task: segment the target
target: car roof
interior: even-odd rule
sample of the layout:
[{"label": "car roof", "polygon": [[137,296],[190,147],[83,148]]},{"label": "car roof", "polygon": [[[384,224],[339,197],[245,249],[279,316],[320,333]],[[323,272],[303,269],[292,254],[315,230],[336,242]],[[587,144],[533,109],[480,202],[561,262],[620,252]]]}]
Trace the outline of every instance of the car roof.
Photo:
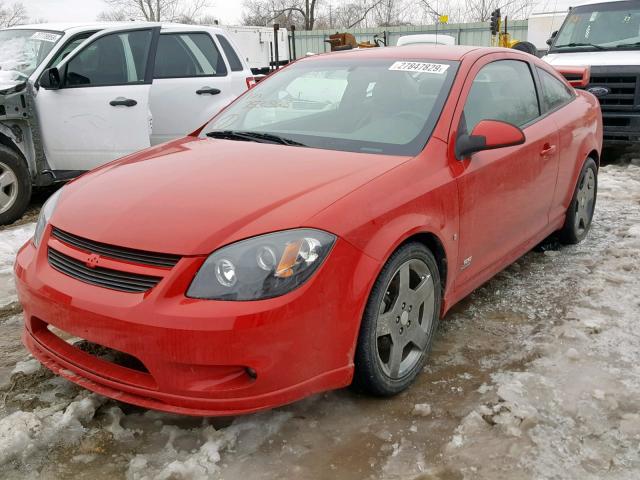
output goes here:
[{"label": "car roof", "polygon": [[415,44],[396,47],[354,49],[319,55],[318,57],[332,58],[353,56],[355,55],[361,58],[374,58],[392,60],[405,60],[409,59],[414,60],[440,60],[459,61],[466,55],[472,52],[479,56],[490,53],[504,52],[521,53],[516,50],[496,47],[485,47],[453,45]]},{"label": "car roof", "polygon": [[44,30],[63,32],[73,31],[100,30],[110,28],[137,26],[143,27],[148,26],[160,26],[164,29],[188,29],[192,30],[196,29],[205,28],[208,30],[215,30],[221,32],[225,30],[214,26],[200,25],[196,26],[176,23],[162,22],[128,21],[126,22],[85,22],[47,23],[24,25],[9,27],[9,29],[21,29]]}]

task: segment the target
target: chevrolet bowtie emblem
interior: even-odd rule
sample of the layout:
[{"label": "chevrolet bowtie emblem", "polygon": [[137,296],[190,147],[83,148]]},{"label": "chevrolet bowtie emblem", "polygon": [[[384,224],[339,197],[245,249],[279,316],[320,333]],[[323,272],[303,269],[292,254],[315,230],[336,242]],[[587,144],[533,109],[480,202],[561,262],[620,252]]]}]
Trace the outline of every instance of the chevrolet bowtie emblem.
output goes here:
[{"label": "chevrolet bowtie emblem", "polygon": [[97,254],[91,254],[87,259],[85,263],[88,268],[96,268],[98,265],[100,260],[100,256]]}]

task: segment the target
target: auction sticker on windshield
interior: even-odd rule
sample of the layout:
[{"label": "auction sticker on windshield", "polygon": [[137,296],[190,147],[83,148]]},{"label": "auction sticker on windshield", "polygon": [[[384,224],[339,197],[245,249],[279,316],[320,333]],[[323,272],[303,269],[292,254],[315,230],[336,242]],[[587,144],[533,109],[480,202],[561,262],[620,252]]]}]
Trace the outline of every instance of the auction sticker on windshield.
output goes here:
[{"label": "auction sticker on windshield", "polygon": [[392,64],[389,70],[398,71],[416,72],[423,73],[427,73],[444,74],[449,67],[449,65],[445,64],[432,63],[420,62],[415,62],[399,61]]},{"label": "auction sticker on windshield", "polygon": [[53,33],[47,32],[36,32],[29,38],[32,40],[36,40],[50,42],[52,43],[57,41],[60,37],[61,35]]}]

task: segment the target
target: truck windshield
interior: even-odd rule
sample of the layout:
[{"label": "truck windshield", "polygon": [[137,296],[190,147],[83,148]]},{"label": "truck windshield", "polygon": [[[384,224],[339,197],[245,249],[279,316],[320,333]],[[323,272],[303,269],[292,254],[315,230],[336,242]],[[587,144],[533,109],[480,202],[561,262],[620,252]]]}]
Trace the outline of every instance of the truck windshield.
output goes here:
[{"label": "truck windshield", "polygon": [[46,31],[27,29],[0,30],[0,82],[14,84],[24,82],[45,58],[62,36],[59,32]]},{"label": "truck windshield", "polygon": [[556,38],[550,52],[577,51],[611,50],[640,48],[640,2],[634,1],[624,1],[581,6],[572,8]]},{"label": "truck windshield", "polygon": [[361,58],[354,54],[339,58],[310,59],[297,62],[260,83],[212,120],[203,130],[203,135],[231,140],[276,143],[334,150],[395,155],[416,155],[424,148],[448,95],[458,64],[450,61],[373,59]]}]

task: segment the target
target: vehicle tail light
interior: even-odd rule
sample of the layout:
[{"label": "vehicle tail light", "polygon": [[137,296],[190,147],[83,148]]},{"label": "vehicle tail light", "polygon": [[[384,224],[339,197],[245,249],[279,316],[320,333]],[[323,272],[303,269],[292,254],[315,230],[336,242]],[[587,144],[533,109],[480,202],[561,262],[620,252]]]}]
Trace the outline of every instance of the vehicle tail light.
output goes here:
[{"label": "vehicle tail light", "polygon": [[246,80],[247,88],[249,89],[253,88],[256,84],[257,83],[255,78],[252,75],[251,77],[247,77]]}]

